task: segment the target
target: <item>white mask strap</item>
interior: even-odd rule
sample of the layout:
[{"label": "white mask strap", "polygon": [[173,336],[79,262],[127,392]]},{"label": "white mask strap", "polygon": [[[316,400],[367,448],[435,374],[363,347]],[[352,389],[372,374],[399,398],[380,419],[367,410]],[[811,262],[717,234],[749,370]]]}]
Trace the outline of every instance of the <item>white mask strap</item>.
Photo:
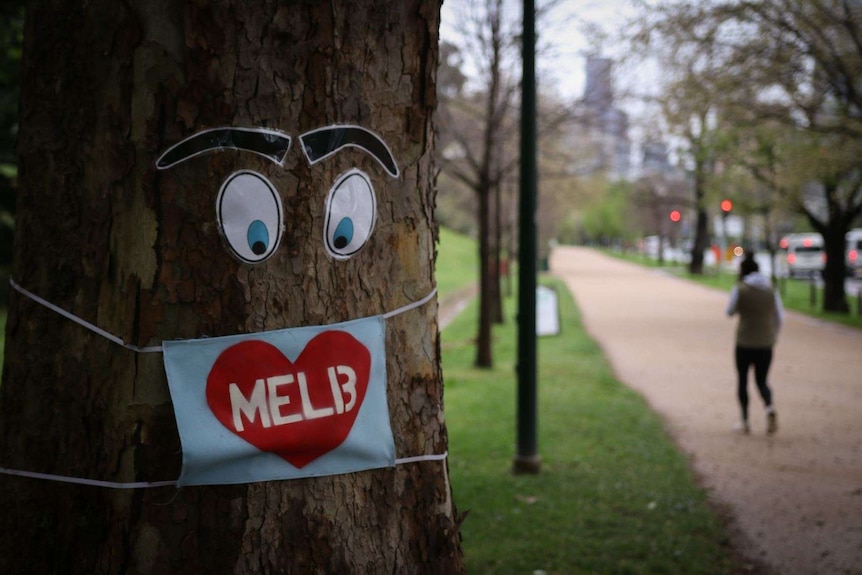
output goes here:
[{"label": "white mask strap", "polygon": [[437,292],[437,287],[435,286],[430,293],[420,300],[407,304],[395,310],[382,314],[383,319],[387,319],[400,314],[422,306],[433,298]]},{"label": "white mask strap", "polygon": [[131,344],[126,344],[122,339],[75,315],[53,304],[18,285],[14,280],[10,278],[10,285],[19,292],[34,301],[50,309],[55,312],[119,345],[136,352],[141,353],[162,352],[162,346],[139,347]]},{"label": "white mask strap", "polygon": [[[125,343],[121,338],[57,306],[25,289],[10,278],[10,285],[21,294],[72,321],[125,348],[138,353],[158,353],[163,351],[161,345],[141,347]],[[433,298],[437,292],[436,285],[429,294],[419,300],[405,305],[392,311],[382,314],[383,319],[387,319],[400,314],[422,306]]]}]

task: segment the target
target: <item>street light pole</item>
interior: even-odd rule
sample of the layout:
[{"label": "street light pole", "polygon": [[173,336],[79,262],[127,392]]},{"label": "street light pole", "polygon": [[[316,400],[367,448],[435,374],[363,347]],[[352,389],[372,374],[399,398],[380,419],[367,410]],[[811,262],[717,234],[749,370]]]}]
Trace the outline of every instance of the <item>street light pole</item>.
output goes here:
[{"label": "street light pole", "polygon": [[537,474],[540,470],[540,460],[537,447],[537,400],[536,377],[537,357],[536,324],[537,236],[535,219],[537,188],[535,44],[536,44],[534,0],[524,0],[523,17],[522,50],[523,65],[520,158],[521,162],[519,212],[518,342],[517,439],[517,452],[513,466],[513,472]]}]

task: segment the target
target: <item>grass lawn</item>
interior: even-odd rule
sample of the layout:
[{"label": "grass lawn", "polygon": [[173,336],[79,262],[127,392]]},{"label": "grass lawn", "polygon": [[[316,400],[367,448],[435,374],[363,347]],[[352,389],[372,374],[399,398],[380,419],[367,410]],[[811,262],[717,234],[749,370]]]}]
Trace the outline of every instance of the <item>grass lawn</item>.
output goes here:
[{"label": "grass lawn", "polygon": [[439,295],[441,299],[457,291],[458,289],[477,282],[478,278],[478,248],[475,240],[446,228],[440,228],[440,242],[438,246],[438,258],[435,273]]},{"label": "grass lawn", "polygon": [[543,465],[539,475],[513,475],[511,469],[515,453],[516,341],[514,298],[507,299],[507,324],[495,327],[494,370],[473,369],[476,310],[467,309],[442,334],[446,416],[449,438],[451,480],[458,511],[470,510],[461,530],[470,573],[518,573],[721,574],[734,572],[725,532],[694,479],[684,456],[676,450],[657,416],[651,412],[641,397],[615,380],[599,348],[583,331],[578,311],[563,284],[554,284],[561,299],[562,335],[539,339],[539,450]]}]

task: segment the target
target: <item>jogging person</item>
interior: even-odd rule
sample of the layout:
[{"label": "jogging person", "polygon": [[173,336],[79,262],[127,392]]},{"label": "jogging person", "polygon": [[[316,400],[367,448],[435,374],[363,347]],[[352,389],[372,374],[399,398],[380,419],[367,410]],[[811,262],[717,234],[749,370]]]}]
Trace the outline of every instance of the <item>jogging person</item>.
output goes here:
[{"label": "jogging person", "polygon": [[748,252],[740,265],[739,280],[732,289],[726,310],[727,316],[740,315],[736,333],[735,361],[738,375],[738,396],[742,418],[740,426],[743,433],[749,433],[748,408],[749,402],[747,384],[749,370],[753,365],[756,384],[765,406],[767,418],[767,433],[771,434],[777,432],[777,416],[773,406],[772,393],[766,381],[773,355],[773,348],[783,320],[784,310],[780,295],[773,287],[769,279],[759,272],[759,267],[752,254]]}]

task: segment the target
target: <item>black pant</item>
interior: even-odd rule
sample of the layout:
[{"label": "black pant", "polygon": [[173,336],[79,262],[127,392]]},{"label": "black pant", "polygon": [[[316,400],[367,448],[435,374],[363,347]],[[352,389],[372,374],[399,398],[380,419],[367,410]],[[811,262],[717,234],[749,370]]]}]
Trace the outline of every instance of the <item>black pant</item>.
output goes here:
[{"label": "black pant", "polygon": [[771,348],[750,348],[737,346],[735,350],[735,357],[738,376],[738,397],[742,411],[743,419],[748,420],[748,405],[749,401],[747,387],[747,379],[750,366],[754,365],[755,379],[760,394],[766,407],[770,407],[772,403],[771,391],[767,384],[767,376],[771,362],[773,353]]}]

